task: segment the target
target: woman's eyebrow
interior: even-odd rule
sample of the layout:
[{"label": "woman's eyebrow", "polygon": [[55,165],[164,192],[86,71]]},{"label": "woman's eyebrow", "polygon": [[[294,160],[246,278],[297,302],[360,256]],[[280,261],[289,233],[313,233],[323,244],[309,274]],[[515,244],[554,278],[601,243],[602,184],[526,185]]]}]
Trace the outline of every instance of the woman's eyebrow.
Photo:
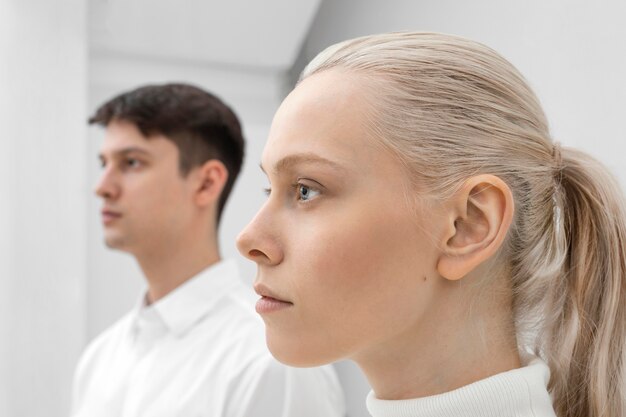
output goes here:
[{"label": "woman's eyebrow", "polygon": [[[298,164],[311,163],[326,165],[332,169],[342,171],[346,171],[346,169],[338,163],[320,156],[314,153],[300,153],[298,154],[288,155],[277,162],[274,166],[272,171],[275,173],[279,173],[283,171],[288,171]],[[260,167],[263,172],[266,173],[262,163],[261,162]]]}]

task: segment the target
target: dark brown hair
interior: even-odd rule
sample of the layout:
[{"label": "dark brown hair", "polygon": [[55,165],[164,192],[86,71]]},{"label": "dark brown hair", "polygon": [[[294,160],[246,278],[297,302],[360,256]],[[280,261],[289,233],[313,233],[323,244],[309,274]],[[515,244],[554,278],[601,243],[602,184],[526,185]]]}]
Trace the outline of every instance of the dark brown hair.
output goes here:
[{"label": "dark brown hair", "polygon": [[222,162],[228,170],[228,178],[220,197],[217,217],[218,223],[225,204],[241,168],[244,154],[244,140],[238,119],[234,112],[217,97],[195,86],[177,83],[171,84],[143,86],[116,96],[100,106],[89,120],[89,124],[97,124],[106,127],[111,121],[120,120],[134,123],[146,138],[156,134],[162,134],[178,146],[180,155],[179,164],[180,171],[183,176],[187,175],[191,169],[201,165],[212,158]]}]

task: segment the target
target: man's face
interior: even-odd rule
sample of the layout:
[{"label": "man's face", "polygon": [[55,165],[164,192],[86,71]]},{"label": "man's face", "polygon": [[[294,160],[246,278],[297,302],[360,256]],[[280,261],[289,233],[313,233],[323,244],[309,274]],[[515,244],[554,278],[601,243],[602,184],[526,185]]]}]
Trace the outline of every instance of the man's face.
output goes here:
[{"label": "man's face", "polygon": [[113,121],[107,126],[105,138],[100,153],[103,170],[94,192],[103,199],[102,213],[105,241],[109,247],[126,251],[136,255],[149,252],[159,247],[176,243],[186,231],[193,217],[193,188],[191,182],[179,173],[179,151],[175,144],[162,135],[155,135],[146,139],[134,124],[124,121]]}]

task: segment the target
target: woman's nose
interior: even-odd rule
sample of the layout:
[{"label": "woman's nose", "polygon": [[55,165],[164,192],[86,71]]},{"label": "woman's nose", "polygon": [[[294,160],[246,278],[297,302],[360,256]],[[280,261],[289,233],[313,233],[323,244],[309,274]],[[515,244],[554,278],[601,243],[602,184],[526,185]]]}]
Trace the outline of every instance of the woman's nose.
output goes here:
[{"label": "woman's nose", "polygon": [[[239,251],[242,255],[260,265],[266,265],[271,266],[280,264],[283,260],[284,254],[278,239],[275,225],[270,225],[269,220],[266,213],[261,209],[254,219],[241,231],[237,238],[236,244]],[[267,230],[273,230],[275,233],[268,233]]]}]

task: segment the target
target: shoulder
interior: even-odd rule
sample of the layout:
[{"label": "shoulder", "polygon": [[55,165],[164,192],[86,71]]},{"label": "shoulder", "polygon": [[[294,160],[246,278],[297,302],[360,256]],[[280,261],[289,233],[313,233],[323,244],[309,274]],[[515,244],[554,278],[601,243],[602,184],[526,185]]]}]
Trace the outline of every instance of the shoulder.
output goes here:
[{"label": "shoulder", "polygon": [[132,312],[129,312],[93,339],[87,346],[80,357],[75,374],[75,383],[79,382],[85,375],[89,373],[89,369],[93,368],[98,362],[106,361],[106,357],[114,353],[117,347],[121,345],[127,337],[132,321]]},{"label": "shoulder", "polygon": [[98,385],[104,379],[106,380],[107,369],[112,366],[111,362],[119,348],[123,343],[124,338],[129,330],[132,318],[131,313],[128,313],[90,342],[82,354],[75,369],[73,380],[72,405],[72,409],[75,411],[80,407],[85,398],[93,387]]}]

